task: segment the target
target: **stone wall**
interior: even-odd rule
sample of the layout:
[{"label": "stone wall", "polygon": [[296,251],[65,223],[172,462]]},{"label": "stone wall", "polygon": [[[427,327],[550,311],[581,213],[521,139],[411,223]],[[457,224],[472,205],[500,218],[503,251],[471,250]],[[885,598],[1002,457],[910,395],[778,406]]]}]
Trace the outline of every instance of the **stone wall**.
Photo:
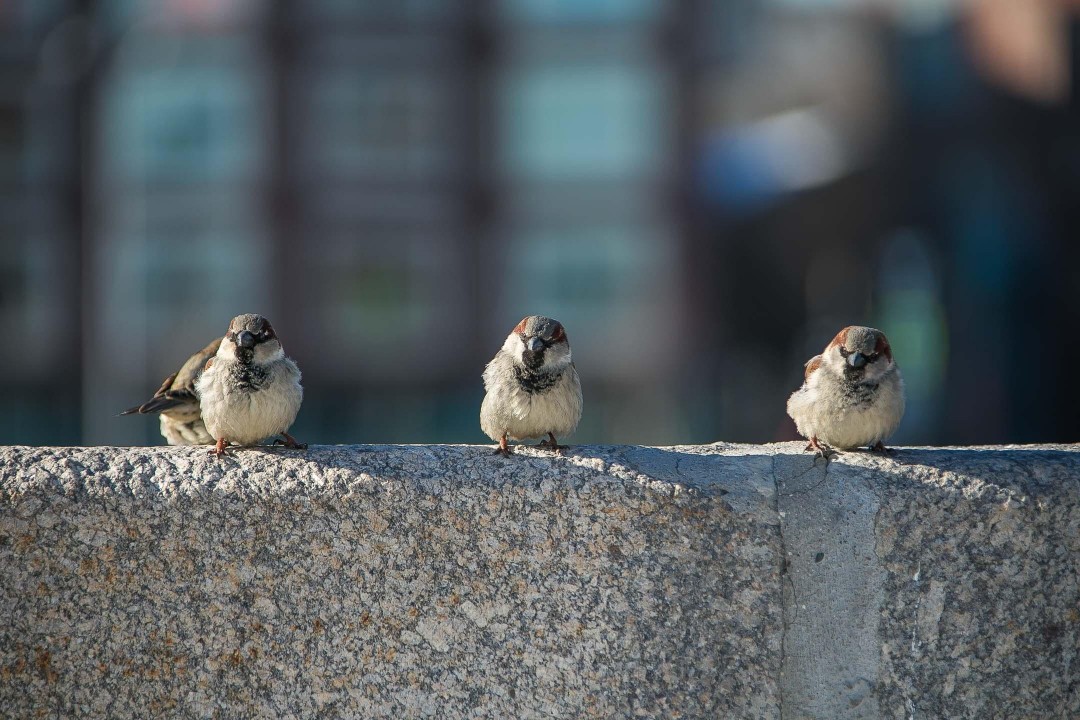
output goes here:
[{"label": "stone wall", "polygon": [[0,448],[0,710],[4,717],[102,717],[765,718],[1067,718],[1080,714],[1080,446],[900,450],[890,457],[845,452],[827,466],[794,443],[764,446],[576,447],[562,457],[529,448],[506,460],[482,446],[364,446],[242,450],[220,461],[201,448]]}]

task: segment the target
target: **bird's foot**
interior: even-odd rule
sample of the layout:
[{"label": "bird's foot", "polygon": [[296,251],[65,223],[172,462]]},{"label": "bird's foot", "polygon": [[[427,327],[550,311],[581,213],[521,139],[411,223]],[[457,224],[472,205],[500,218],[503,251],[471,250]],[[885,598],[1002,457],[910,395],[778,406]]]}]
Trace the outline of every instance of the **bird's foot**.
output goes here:
[{"label": "bird's foot", "polygon": [[227,448],[228,448],[229,441],[224,438],[217,439],[215,447],[209,451],[209,454],[219,457],[224,456],[228,454]]},{"label": "bird's foot", "polygon": [[509,444],[507,434],[504,433],[499,442],[498,448],[493,453],[508,458],[513,454],[513,450]]},{"label": "bird's foot", "polygon": [[819,441],[816,436],[810,438],[810,441],[804,451],[815,451],[816,455],[823,458],[828,462],[837,452],[827,445]]},{"label": "bird's foot", "polygon": [[300,450],[307,449],[307,443],[300,443],[289,434],[285,432],[281,433],[284,439],[278,438],[274,440],[274,445],[283,445],[287,448],[292,449],[298,449]]},{"label": "bird's foot", "polygon": [[549,439],[540,441],[536,447],[540,447],[551,450],[559,454],[563,454],[568,447],[569,446],[558,444],[557,440],[553,434],[554,433],[549,433]]},{"label": "bird's foot", "polygon": [[887,456],[894,454],[894,450],[885,446],[880,440],[875,444],[869,447],[870,451],[880,453]]}]

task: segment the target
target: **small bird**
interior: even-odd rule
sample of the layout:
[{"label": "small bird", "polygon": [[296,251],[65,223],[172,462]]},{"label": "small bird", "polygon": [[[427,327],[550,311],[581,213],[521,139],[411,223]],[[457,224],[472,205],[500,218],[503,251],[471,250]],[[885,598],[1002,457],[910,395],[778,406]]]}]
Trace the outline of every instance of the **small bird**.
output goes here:
[{"label": "small bird", "polygon": [[285,447],[302,449],[306,447],[286,432],[294,421],[301,405],[303,393],[300,382],[301,374],[296,364],[286,356],[270,322],[258,314],[243,314],[232,319],[227,332],[216,353],[207,363],[195,386],[201,404],[203,420],[217,447],[211,452],[222,456],[229,444],[251,445],[271,436],[282,435]]},{"label": "small bird", "polygon": [[893,359],[890,345],[884,333],[874,328],[850,325],[839,332],[821,354],[806,363],[803,385],[790,396],[786,411],[794,421],[800,434],[809,439],[807,448],[826,458],[833,448],[847,449],[865,447],[882,452],[887,451],[883,443],[898,428],[905,409],[904,386],[899,369]]},{"label": "small bird", "polygon": [[566,436],[574,431],[581,417],[583,404],[579,377],[572,360],[571,351],[564,328],[559,322],[543,316],[530,316],[523,319],[508,336],[502,347],[485,368],[483,378],[486,393],[479,413],[482,432],[500,444],[497,453],[507,456],[512,452],[507,439],[521,440],[548,435],[539,445],[558,451],[563,450],[555,436]]},{"label": "small bird", "polygon": [[207,360],[216,353],[222,338],[217,338],[189,358],[178,371],[166,378],[151,400],[124,411],[120,415],[160,413],[160,432],[169,445],[185,445],[212,444],[214,440],[207,431],[201,416],[199,400],[195,391],[195,382]]}]

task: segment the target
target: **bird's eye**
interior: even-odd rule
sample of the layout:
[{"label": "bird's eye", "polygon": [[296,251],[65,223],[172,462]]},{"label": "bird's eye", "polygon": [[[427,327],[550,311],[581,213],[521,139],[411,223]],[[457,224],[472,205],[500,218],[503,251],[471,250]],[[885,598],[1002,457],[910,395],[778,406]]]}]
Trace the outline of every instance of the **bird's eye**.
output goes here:
[{"label": "bird's eye", "polygon": [[866,356],[868,361],[868,362],[872,362],[878,358],[879,355],[880,354],[876,352]]},{"label": "bird's eye", "polygon": [[850,351],[849,351],[844,347],[843,346],[839,346],[839,350],[840,354],[844,357],[848,357],[850,355]]}]

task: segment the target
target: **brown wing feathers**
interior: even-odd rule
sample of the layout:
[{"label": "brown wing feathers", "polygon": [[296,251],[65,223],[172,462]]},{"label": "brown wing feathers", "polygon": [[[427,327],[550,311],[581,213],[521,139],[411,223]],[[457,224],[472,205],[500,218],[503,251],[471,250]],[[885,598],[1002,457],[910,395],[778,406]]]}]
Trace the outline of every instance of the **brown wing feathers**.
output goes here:
[{"label": "brown wing feathers", "polygon": [[194,390],[194,383],[202,369],[216,353],[222,338],[217,338],[186,361],[179,371],[167,377],[150,400],[142,404],[123,411],[120,415],[158,413],[181,405],[199,402]]}]

